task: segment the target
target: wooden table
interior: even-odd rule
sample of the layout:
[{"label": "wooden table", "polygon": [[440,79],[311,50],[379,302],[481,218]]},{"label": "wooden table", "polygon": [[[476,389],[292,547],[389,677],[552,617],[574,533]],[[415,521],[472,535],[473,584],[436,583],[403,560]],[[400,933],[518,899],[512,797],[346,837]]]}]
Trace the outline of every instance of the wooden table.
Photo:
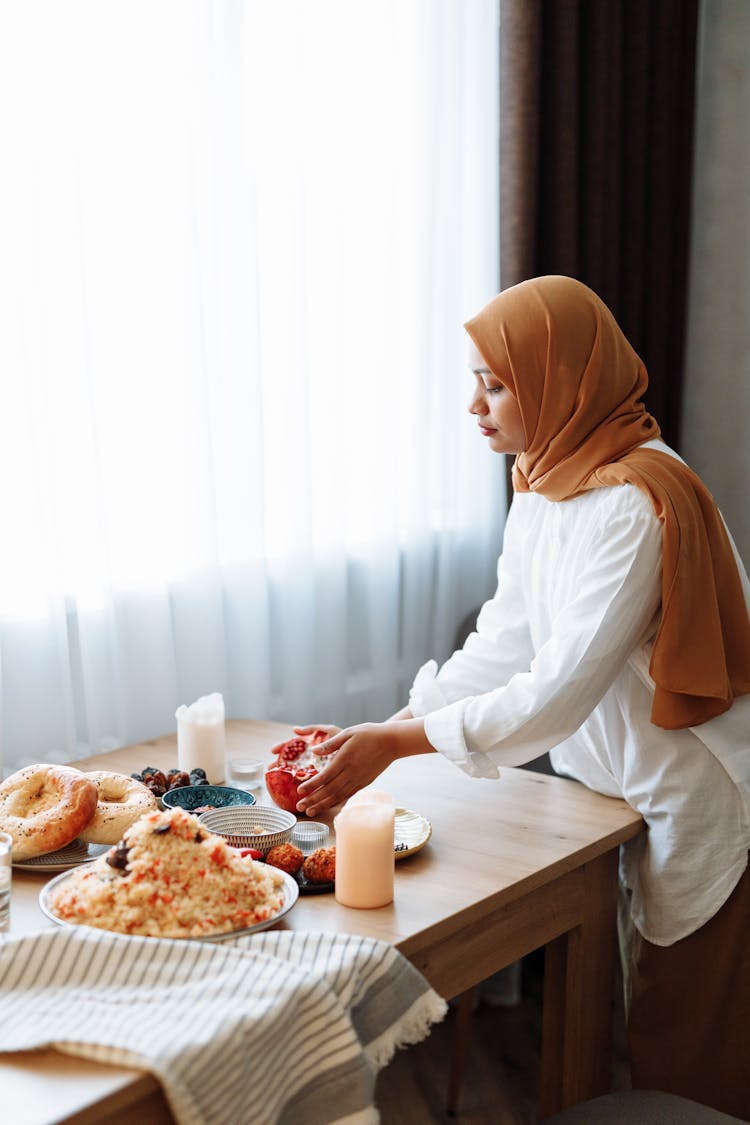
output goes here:
[{"label": "wooden table", "polygon": [[[279,926],[291,929],[361,934],[393,943],[445,997],[454,997],[537,947],[546,946],[539,1118],[610,1089],[618,846],[643,831],[643,821],[622,801],[603,797],[572,781],[516,769],[503,769],[499,781],[469,779],[438,754],[399,761],[388,769],[377,784],[393,794],[396,804],[419,812],[432,822],[433,837],[422,851],[396,864],[395,899],[388,907],[367,911],[342,907],[332,895],[303,896]],[[4,1119],[19,1125],[131,1121],[141,1124],[172,1121],[159,1086],[150,1074],[100,1065],[46,1051],[0,1056],[0,1095]],[[176,741],[173,735],[87,760],[84,768],[105,768],[129,772],[151,765],[169,768],[176,764]],[[266,757],[271,746],[291,734],[290,728],[269,722],[237,721],[227,724],[228,755]],[[49,924],[38,907],[38,893],[45,880],[40,874],[14,871],[10,933],[31,932]]]}]

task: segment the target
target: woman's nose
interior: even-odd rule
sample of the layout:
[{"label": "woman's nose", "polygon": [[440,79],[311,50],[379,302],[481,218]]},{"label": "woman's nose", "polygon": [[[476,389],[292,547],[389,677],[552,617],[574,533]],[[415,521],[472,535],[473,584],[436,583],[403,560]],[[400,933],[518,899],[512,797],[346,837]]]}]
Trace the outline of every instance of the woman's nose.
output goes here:
[{"label": "woman's nose", "polygon": [[475,415],[484,415],[488,413],[488,408],[485,400],[479,393],[475,393],[472,397],[468,407],[469,413]]}]

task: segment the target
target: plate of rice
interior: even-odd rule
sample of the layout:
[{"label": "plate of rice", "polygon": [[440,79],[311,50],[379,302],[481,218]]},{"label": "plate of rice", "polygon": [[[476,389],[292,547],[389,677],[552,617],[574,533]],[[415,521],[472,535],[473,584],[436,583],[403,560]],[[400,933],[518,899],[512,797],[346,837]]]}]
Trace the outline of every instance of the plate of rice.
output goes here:
[{"label": "plate of rice", "polygon": [[40,908],[49,919],[61,925],[85,925],[119,933],[165,938],[184,938],[214,941],[233,935],[256,932],[275,924],[291,909],[300,893],[296,881],[284,872],[242,856],[199,823],[196,817],[180,809],[145,814],[127,830],[120,842],[95,861],[59,875],[44,886],[39,897]]}]

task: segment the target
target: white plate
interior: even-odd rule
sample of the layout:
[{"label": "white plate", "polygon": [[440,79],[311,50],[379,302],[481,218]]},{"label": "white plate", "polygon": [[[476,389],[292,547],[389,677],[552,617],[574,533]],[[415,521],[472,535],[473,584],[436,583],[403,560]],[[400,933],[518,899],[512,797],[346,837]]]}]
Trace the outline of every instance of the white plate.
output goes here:
[{"label": "white plate", "polygon": [[399,860],[407,857],[419,851],[430,839],[432,832],[432,826],[426,818],[411,810],[399,807],[395,809],[395,824],[394,837],[395,859]]},{"label": "white plate", "polygon": [[[203,935],[187,939],[175,939],[178,940],[196,940],[214,942],[237,936],[254,933],[271,927],[289,912],[299,897],[299,888],[296,880],[278,868],[277,872],[284,879],[283,892],[283,902],[279,911],[268,919],[245,928],[214,935]],[[42,911],[52,922],[62,926],[72,926],[76,924],[60,918],[54,914],[50,907],[49,902],[52,890],[72,876],[73,872],[67,871],[50,880],[41,890],[39,896],[39,904]]]},{"label": "white plate", "polygon": [[21,870],[39,871],[46,873],[65,871],[81,864],[91,862],[109,850],[112,845],[96,844],[88,844],[76,839],[65,847],[56,851],[33,857],[13,863],[14,867]]}]

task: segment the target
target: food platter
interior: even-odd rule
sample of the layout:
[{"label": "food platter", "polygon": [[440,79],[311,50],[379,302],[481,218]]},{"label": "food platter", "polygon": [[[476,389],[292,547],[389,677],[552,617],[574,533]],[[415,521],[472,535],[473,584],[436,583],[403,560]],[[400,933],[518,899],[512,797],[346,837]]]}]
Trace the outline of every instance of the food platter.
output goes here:
[{"label": "food platter", "polygon": [[20,870],[35,871],[46,874],[65,871],[85,863],[91,862],[110,850],[110,845],[98,844],[87,844],[76,838],[71,843],[60,849],[12,863],[14,867]]},{"label": "food platter", "polygon": [[423,848],[430,838],[432,833],[432,827],[429,821],[420,814],[408,809],[397,807],[395,811],[395,821],[394,838],[395,860],[400,860],[414,854]]},{"label": "food platter", "polygon": [[[274,925],[291,910],[299,897],[299,887],[296,880],[285,872],[276,870],[283,879],[283,902],[280,910],[268,919],[248,927],[213,935],[202,935],[190,938],[181,938],[173,940],[192,940],[216,942],[239,936],[260,932]],[[59,917],[52,911],[50,903],[52,892],[74,873],[67,871],[51,879],[41,890],[39,896],[39,906],[46,917],[51,921],[63,927],[70,927],[76,924]]]}]

